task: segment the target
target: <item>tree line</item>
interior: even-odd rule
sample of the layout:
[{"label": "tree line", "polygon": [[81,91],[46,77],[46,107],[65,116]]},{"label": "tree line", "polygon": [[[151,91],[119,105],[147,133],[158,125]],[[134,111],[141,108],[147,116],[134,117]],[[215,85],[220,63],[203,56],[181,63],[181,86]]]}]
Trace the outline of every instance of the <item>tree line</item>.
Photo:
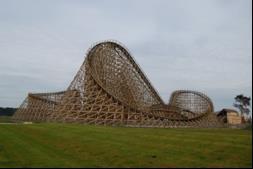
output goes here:
[{"label": "tree line", "polygon": [[5,107],[0,107],[0,116],[12,116],[14,114],[17,109],[18,108],[7,107],[3,108]]}]

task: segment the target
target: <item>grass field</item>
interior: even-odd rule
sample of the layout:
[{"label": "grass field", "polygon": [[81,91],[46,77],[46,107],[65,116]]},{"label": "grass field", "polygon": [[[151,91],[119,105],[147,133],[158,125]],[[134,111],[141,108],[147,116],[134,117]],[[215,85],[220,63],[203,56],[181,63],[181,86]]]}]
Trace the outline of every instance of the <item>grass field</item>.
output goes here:
[{"label": "grass field", "polygon": [[12,116],[0,116],[0,123],[8,123],[12,122],[11,117]]},{"label": "grass field", "polygon": [[252,167],[252,130],[226,129],[169,129],[147,128],[115,128],[111,127],[65,124],[31,124],[27,125],[21,124],[0,124],[0,167]]}]

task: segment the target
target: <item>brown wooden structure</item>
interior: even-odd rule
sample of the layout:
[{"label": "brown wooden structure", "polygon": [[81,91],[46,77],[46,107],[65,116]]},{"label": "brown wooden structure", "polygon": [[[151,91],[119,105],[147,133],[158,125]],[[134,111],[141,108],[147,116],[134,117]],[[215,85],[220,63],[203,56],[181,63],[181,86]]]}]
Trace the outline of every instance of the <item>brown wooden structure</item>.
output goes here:
[{"label": "brown wooden structure", "polygon": [[213,103],[207,96],[199,92],[186,90],[181,90],[173,92],[168,104],[165,104],[143,72],[125,47],[117,42],[109,41],[98,43],[89,49],[86,57],[78,72],[69,86],[66,91],[51,93],[29,94],[23,103],[12,118],[17,121],[34,121],[41,122],[45,121],[56,122],[66,122],[81,123],[101,125],[124,126],[145,127],[218,127],[223,125],[213,112]]},{"label": "brown wooden structure", "polygon": [[219,113],[218,111],[217,117],[219,118],[226,124],[236,125],[241,124],[243,123],[242,118],[242,117],[236,110],[232,109],[222,109]]}]

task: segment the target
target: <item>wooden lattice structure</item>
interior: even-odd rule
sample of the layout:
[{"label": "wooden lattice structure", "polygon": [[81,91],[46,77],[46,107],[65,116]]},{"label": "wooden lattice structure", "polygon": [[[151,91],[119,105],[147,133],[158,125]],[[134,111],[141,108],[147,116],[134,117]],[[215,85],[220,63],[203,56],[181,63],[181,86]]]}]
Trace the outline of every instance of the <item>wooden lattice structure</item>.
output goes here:
[{"label": "wooden lattice structure", "polygon": [[58,104],[65,93],[65,91],[60,91],[62,92],[46,93],[29,93],[27,97],[23,102],[19,108],[15,113],[13,117],[14,120],[23,121],[31,121],[38,122],[45,121],[55,108]]},{"label": "wooden lattice structure", "polygon": [[89,124],[121,126],[160,127],[217,127],[222,124],[213,112],[213,105],[211,100],[205,95],[199,92],[183,90],[173,92],[169,103],[165,104],[140,68],[136,63],[126,48],[116,42],[108,41],[96,44],[88,50],[85,60],[75,77],[66,91],[54,93],[33,94],[29,94],[27,98],[14,115],[13,119],[17,121],[40,121],[84,123]]}]

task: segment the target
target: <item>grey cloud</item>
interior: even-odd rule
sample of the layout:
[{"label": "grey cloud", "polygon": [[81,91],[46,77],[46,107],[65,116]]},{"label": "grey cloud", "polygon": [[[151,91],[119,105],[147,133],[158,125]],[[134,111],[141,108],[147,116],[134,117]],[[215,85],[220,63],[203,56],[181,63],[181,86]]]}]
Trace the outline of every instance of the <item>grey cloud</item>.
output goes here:
[{"label": "grey cloud", "polygon": [[234,95],[242,93],[251,96],[252,88],[252,56],[251,52],[252,48],[252,2],[248,0],[243,1],[233,0],[191,0],[149,0],[151,1],[137,0],[120,1],[116,0],[107,1],[83,1],[79,0],[67,1],[49,1],[45,0],[41,1],[23,0],[25,1],[0,0],[0,88],[1,92],[0,101],[0,106],[15,106],[22,101],[28,91],[60,90],[65,89],[72,79],[83,61],[86,51],[94,42],[107,39],[115,39],[125,44],[164,100],[167,101],[172,91],[179,89],[190,89],[199,90],[207,94],[214,100],[217,110],[223,107],[231,107]]}]

